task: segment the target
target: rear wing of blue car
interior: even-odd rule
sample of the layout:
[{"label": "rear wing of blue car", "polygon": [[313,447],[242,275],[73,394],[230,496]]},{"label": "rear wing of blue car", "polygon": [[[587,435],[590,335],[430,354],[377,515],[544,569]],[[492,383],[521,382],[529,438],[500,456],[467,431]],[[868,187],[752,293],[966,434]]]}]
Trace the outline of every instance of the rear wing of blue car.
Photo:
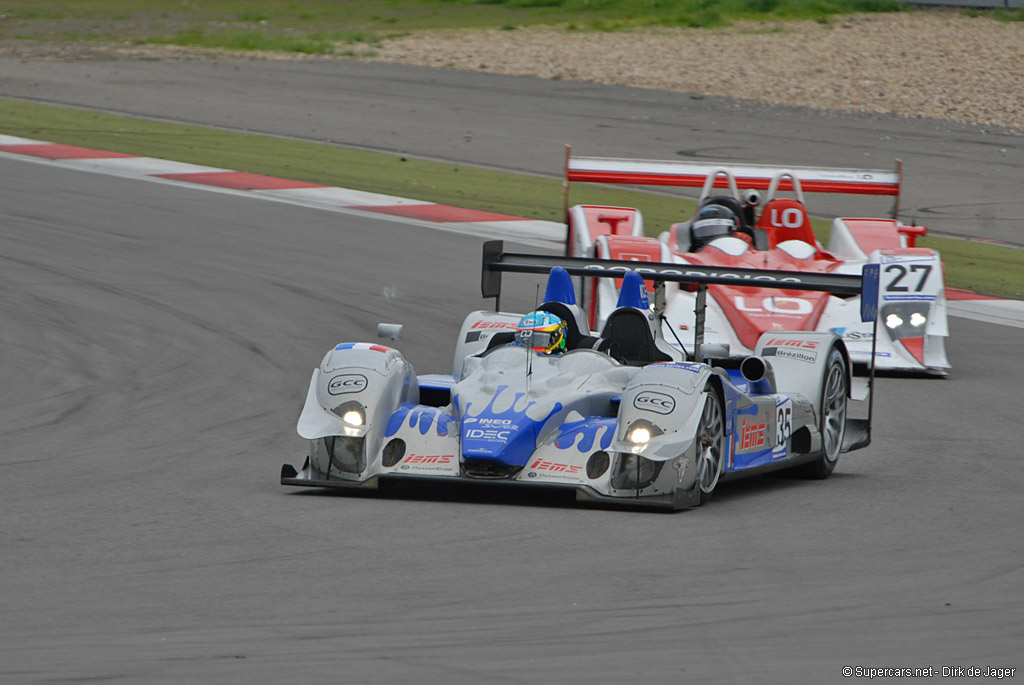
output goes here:
[{"label": "rear wing of blue car", "polygon": [[[840,295],[859,295],[861,299],[861,320],[873,323],[872,338],[877,341],[877,328],[880,270],[877,264],[865,265],[861,275],[817,273],[698,266],[670,263],[611,260],[506,252],[502,240],[486,241],[483,246],[481,292],[484,298],[495,298],[495,310],[500,310],[501,281],[503,272],[549,275],[553,268],[560,267],[573,276],[622,279],[629,272],[636,272],[642,279],[656,283],[654,310],[659,319],[663,318],[665,281],[697,285],[693,353],[695,361],[702,361],[701,347],[704,342],[704,328],[707,286],[713,284],[742,284],[760,288],[822,291]],[[868,374],[868,416],[857,444],[869,443],[875,369],[875,345],[873,341]]]},{"label": "rear wing of blue car", "polygon": [[484,298],[495,297],[497,310],[500,301],[502,273],[529,273],[547,275],[553,267],[563,267],[571,276],[622,278],[627,271],[635,271],[645,280],[657,283],[672,282],[698,285],[698,295],[710,284],[745,285],[756,287],[827,292],[838,295],[861,295],[861,321],[868,322],[877,321],[879,281],[879,265],[866,265],[861,275],[840,274],[716,267],[657,262],[644,262],[505,252],[502,240],[484,242],[483,249],[481,291]]}]

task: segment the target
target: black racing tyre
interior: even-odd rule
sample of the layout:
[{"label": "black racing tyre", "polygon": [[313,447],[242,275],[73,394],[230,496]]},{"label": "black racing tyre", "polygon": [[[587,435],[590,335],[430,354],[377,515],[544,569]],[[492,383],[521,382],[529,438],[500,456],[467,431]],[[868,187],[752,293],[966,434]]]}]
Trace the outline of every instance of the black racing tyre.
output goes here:
[{"label": "black racing tyre", "polygon": [[721,399],[718,393],[711,385],[707,387],[708,397],[698,427],[695,441],[696,447],[696,459],[697,487],[700,493],[700,504],[706,503],[711,497],[718,483],[723,470],[726,452],[725,447],[725,425]]},{"label": "black racing tyre", "polygon": [[816,479],[823,479],[828,477],[834,469],[841,453],[845,433],[848,389],[847,366],[842,353],[837,347],[833,347],[830,351],[825,371],[819,407],[822,439],[822,453],[817,459],[797,469],[800,476]]}]

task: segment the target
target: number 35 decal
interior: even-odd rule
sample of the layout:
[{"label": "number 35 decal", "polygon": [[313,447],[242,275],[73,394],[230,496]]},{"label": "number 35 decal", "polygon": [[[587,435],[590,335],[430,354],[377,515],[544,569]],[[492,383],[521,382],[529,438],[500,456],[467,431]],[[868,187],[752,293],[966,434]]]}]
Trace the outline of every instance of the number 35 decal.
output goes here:
[{"label": "number 35 decal", "polygon": [[781,404],[777,406],[776,437],[776,445],[784,445],[792,435],[793,419],[793,409],[792,400],[788,399]]},{"label": "number 35 decal", "polygon": [[[933,267],[931,264],[918,264],[910,266],[909,271],[910,276],[911,276],[909,285],[902,285],[901,281],[908,276],[908,269],[904,266],[900,264],[892,264],[885,267],[885,274],[895,273],[895,276],[886,285],[887,292],[910,292],[910,285],[915,286],[912,292],[921,292]],[[915,277],[917,278],[916,284],[913,282]],[[919,277],[915,276],[920,273]]]}]

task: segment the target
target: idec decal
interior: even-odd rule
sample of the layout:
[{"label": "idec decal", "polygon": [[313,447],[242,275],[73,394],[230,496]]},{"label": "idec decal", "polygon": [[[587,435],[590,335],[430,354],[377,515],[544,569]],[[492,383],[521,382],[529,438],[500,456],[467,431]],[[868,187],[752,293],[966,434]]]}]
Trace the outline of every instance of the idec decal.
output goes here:
[{"label": "idec decal", "polygon": [[570,465],[551,462],[541,459],[536,459],[528,468],[540,471],[547,471],[571,474],[578,474],[581,470],[583,466],[575,465]]},{"label": "idec decal", "polygon": [[765,431],[766,423],[750,424],[744,421],[741,427],[741,441],[740,450],[746,450],[765,447]]},{"label": "idec decal", "polygon": [[470,429],[465,432],[468,439],[480,439],[490,441],[508,441],[511,431],[507,430],[487,429]]},{"label": "idec decal", "polygon": [[513,330],[517,330],[517,325],[518,324],[506,321],[493,321],[481,320],[474,323],[471,327],[473,329],[492,329]]},{"label": "idec decal", "polygon": [[403,460],[403,463],[408,464],[451,464],[456,457],[453,455],[423,455],[411,454]]},{"label": "idec decal", "polygon": [[773,338],[766,343],[765,346],[781,346],[808,349],[817,349],[820,341],[810,340],[797,340]]}]

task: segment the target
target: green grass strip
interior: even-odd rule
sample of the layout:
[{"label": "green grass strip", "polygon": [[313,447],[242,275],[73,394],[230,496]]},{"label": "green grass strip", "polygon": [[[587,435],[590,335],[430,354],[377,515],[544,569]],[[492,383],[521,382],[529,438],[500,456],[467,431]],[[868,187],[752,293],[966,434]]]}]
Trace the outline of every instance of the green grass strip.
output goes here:
[{"label": "green grass strip", "polygon": [[[440,162],[207,127],[168,123],[0,98],[0,134],[286,178],[524,217],[559,222],[563,220],[562,180],[510,173],[467,165]],[[966,241],[928,237],[918,243],[939,250],[945,263],[947,284],[990,295],[1024,299],[1024,251]],[[656,235],[672,223],[687,220],[696,207],[693,200],[620,188],[581,184],[573,187],[570,202],[636,207],[642,210],[649,235]],[[552,175],[560,175],[565,153],[552,149]],[[829,221],[815,220],[816,231],[825,243]]]}]

